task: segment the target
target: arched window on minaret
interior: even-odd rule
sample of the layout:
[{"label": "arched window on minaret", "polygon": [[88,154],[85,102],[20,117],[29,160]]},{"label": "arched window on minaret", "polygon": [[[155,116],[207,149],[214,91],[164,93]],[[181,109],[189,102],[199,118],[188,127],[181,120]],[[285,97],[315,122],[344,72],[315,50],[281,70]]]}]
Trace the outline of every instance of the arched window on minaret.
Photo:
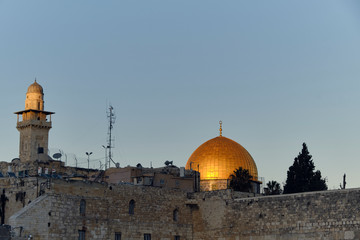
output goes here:
[{"label": "arched window on minaret", "polygon": [[178,211],[177,207],[173,212],[173,221],[177,222],[178,220],[179,209]]},{"label": "arched window on minaret", "polygon": [[80,204],[80,214],[81,216],[85,216],[86,206],[86,201],[83,199],[81,199]]},{"label": "arched window on minaret", "polygon": [[129,214],[132,215],[134,214],[135,205],[135,201],[132,199],[129,203]]}]

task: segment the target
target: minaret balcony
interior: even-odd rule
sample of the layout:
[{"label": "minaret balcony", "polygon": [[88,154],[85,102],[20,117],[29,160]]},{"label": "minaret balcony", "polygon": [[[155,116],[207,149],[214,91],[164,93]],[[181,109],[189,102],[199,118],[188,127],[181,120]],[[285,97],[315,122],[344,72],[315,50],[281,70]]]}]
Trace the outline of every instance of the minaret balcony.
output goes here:
[{"label": "minaret balcony", "polygon": [[50,128],[52,127],[52,123],[51,121],[37,120],[24,120],[26,121],[21,121],[17,122],[17,128],[22,128],[30,126],[32,126],[40,128]]}]

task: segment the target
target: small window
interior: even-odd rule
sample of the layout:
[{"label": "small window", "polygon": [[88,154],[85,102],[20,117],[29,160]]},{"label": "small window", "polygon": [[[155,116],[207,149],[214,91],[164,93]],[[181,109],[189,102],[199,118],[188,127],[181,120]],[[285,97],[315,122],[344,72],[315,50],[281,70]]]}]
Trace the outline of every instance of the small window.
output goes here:
[{"label": "small window", "polygon": [[42,147],[38,147],[38,154],[43,154],[44,152],[44,148]]},{"label": "small window", "polygon": [[144,240],[151,240],[151,234],[144,234]]},{"label": "small window", "polygon": [[180,236],[176,235],[178,236],[174,236],[174,240],[180,240]]},{"label": "small window", "polygon": [[78,235],[79,233],[78,240],[85,240],[85,230],[78,230]]},{"label": "small window", "polygon": [[132,215],[134,214],[135,205],[135,201],[133,200],[132,199],[129,203],[129,214]]},{"label": "small window", "polygon": [[178,209],[175,209],[173,212],[173,221],[178,221]]},{"label": "small window", "polygon": [[80,214],[81,216],[85,216],[86,206],[86,202],[83,198],[80,202]]},{"label": "small window", "polygon": [[121,233],[117,232],[115,234],[115,240],[121,240]]}]

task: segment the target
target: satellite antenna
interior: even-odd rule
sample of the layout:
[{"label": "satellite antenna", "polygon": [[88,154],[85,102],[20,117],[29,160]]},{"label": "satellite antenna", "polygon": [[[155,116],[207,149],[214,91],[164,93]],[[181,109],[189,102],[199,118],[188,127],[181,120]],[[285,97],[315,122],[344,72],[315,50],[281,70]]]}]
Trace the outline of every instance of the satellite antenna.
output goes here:
[{"label": "satellite antenna", "polygon": [[55,153],[54,155],[53,153],[53,158],[57,159],[57,160],[61,158],[62,156],[62,154],[60,153]]},{"label": "satellite antenna", "polygon": [[165,160],[165,164],[166,166],[173,165],[173,161],[171,161],[167,160],[166,162]]}]

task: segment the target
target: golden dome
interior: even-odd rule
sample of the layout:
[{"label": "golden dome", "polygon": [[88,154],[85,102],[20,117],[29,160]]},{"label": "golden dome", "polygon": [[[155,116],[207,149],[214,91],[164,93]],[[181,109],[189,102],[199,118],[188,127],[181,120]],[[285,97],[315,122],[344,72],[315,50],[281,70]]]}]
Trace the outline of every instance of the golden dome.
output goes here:
[{"label": "golden dome", "polygon": [[35,82],[28,87],[27,93],[38,93],[43,94],[43,90],[42,86],[37,83],[35,78]]},{"label": "golden dome", "polygon": [[221,128],[220,130],[220,136],[209,140],[197,148],[190,157],[185,168],[200,171],[200,180],[212,180],[229,179],[229,177],[234,171],[240,167],[249,170],[249,173],[253,176],[253,180],[257,181],[258,177],[257,168],[253,159],[246,149],[236,142],[228,138],[221,136]]}]

